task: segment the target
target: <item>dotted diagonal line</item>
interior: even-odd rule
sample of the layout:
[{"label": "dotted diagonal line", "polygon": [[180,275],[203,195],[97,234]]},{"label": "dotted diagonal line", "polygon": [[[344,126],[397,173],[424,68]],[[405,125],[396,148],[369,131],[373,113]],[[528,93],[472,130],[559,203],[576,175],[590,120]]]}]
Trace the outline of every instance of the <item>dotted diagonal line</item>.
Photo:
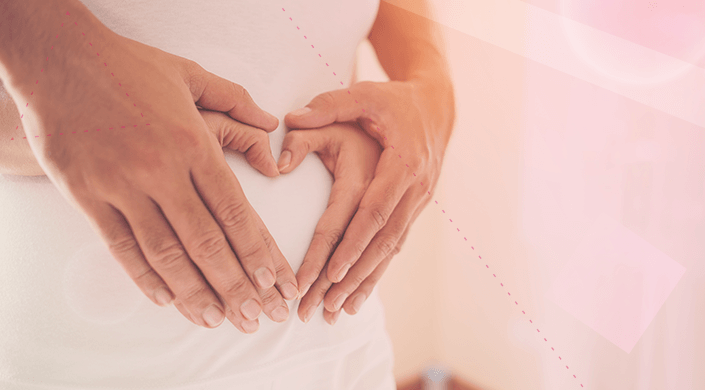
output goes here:
[{"label": "dotted diagonal line", "polygon": [[[519,306],[519,304],[515,299],[514,302],[515,306]],[[529,318],[528,320],[533,326],[533,320]],[[559,354],[557,359],[562,361],[562,358]],[[304,39],[308,40],[308,36],[303,35]],[[526,315],[525,310],[521,310],[522,314]],[[541,333],[540,329],[536,328],[537,333]],[[547,338],[543,337],[544,342],[548,342]],[[572,374],[573,378],[577,379],[577,375]],[[296,29],[300,31],[300,27],[297,24]],[[489,270],[489,265],[485,264],[486,269]],[[499,282],[501,287],[505,287],[503,283]],[[311,48],[315,49],[315,45],[311,44]],[[322,54],[318,53],[318,57],[322,58]],[[478,255],[478,259],[482,260],[482,256]],[[326,61],[325,64],[328,68],[330,66]],[[556,352],[555,351],[554,347],[550,347],[552,351]],[[351,91],[347,90],[348,94],[352,95]],[[289,17],[288,19],[293,22],[293,18]],[[340,85],[344,85],[343,81],[340,81]],[[441,209],[442,213],[446,213],[444,209]],[[459,228],[456,228],[457,232],[461,232]],[[466,237],[463,237],[464,241],[468,241]],[[493,273],[493,277],[497,278],[497,275]],[[570,369],[568,365],[565,365],[566,369]],[[398,154],[399,158],[402,159],[402,155]],[[413,176],[416,177],[416,173],[412,172]],[[508,296],[511,297],[511,293],[507,292]],[[452,219],[449,218],[450,223],[453,223]],[[282,7],[282,11],[286,12],[286,10]],[[332,72],[334,76],[338,75],[334,72]],[[359,103],[357,99],[355,99],[355,103]],[[438,201],[434,200],[435,204],[438,204]],[[582,383],[580,383],[580,387],[584,387]],[[474,250],[474,246],[471,246],[471,249]],[[365,113],[365,108],[361,110]],[[394,149],[394,145],[390,145],[390,146]],[[423,186],[423,181],[419,184]],[[407,168],[410,165],[405,164]],[[430,191],[426,192],[431,195]],[[384,137],[385,141],[388,138]],[[380,130],[378,126],[377,130]]]},{"label": "dotted diagonal line", "polygon": [[[117,128],[127,128],[131,127],[134,128],[142,125],[133,124],[131,125],[121,125],[113,127],[108,127],[108,131]],[[92,130],[86,130],[82,131],[72,131],[71,134],[82,133],[88,132]],[[118,88],[124,88],[121,83],[122,82],[118,81]],[[31,102],[26,102],[24,109],[28,108]],[[40,79],[35,79],[35,85],[39,84]],[[125,92],[126,97],[130,98],[132,100],[128,92]],[[100,58],[100,53],[96,51],[96,56]],[[107,62],[103,62],[104,67],[108,67]],[[142,112],[140,112],[141,119],[145,117]],[[54,38],[58,39],[60,34],[56,34]],[[92,42],[88,42],[89,46],[93,48]],[[45,59],[46,62],[49,62],[49,55]],[[50,50],[54,50],[54,45],[50,46]],[[40,68],[40,73],[43,73],[44,68]],[[34,91],[31,91],[30,96],[34,96]],[[25,114],[21,113],[20,119],[22,119]],[[60,135],[69,134],[68,132],[66,133],[57,133]],[[112,71],[110,76],[115,77],[114,73]],[[95,131],[101,131],[101,128],[96,128]],[[70,12],[66,12],[66,16],[70,16]],[[78,23],[74,21],[74,25],[78,27]],[[14,141],[15,137],[11,137],[10,141]],[[62,22],[60,27],[64,27],[64,22]],[[136,103],[132,102],[134,107],[137,107]],[[17,125],[15,130],[19,130],[19,125]],[[81,32],[81,35],[85,36],[85,32]],[[142,126],[151,126],[147,123]],[[52,134],[47,134],[46,137],[52,136]],[[37,135],[33,137],[35,138],[41,137]],[[22,139],[28,139],[25,135]]]}]

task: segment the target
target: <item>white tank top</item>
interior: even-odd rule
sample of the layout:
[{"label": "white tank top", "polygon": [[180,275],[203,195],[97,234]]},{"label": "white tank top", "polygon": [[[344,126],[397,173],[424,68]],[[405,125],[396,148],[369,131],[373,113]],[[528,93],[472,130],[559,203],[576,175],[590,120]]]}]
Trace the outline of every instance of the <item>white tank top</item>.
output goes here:
[{"label": "white tank top", "polygon": [[[215,330],[194,326],[173,307],[160,308],[147,299],[114,260],[82,214],[73,208],[46,177],[0,176],[0,389],[84,389],[88,388],[133,389],[232,389],[233,380],[244,383],[280,369],[341,356],[369,340],[373,329],[383,327],[383,309],[375,292],[356,316],[342,315],[334,327],[323,321],[322,304],[308,325],[301,322],[296,313],[298,301],[290,302],[290,318],[284,323],[275,323],[261,314],[259,331],[252,335],[242,334],[227,321]],[[230,1],[142,0],[82,0],[91,11],[112,30],[127,37],[195,61],[209,71],[245,87],[260,107],[278,117],[283,125],[270,135],[274,157],[278,157],[285,132],[283,121],[285,113],[305,105],[319,93],[348,86],[352,78],[356,47],[369,34],[380,0],[311,0],[296,2],[249,0]],[[294,172],[271,180],[250,167],[240,154],[226,151],[226,159],[239,180],[249,201],[263,220],[295,272],[300,267],[318,221],[326,205],[333,179],[317,157],[311,154]]]}]

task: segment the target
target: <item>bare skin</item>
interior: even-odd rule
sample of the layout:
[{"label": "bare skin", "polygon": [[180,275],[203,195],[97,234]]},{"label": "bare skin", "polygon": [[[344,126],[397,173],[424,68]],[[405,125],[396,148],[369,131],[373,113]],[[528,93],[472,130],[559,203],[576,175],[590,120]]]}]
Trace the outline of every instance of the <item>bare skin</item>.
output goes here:
[{"label": "bare skin", "polygon": [[[0,47],[0,76],[8,93],[21,108],[23,136],[41,169],[67,200],[84,213],[117,260],[146,296],[158,304],[167,304],[175,298],[178,310],[196,324],[212,328],[220,325],[226,316],[241,332],[251,333],[259,329],[258,315],[263,311],[275,321],[282,321],[282,308],[286,307],[282,296],[293,300],[298,292],[295,276],[264,225],[250,205],[222,152],[224,141],[213,128],[226,119],[200,113],[198,108],[219,112],[251,135],[260,132],[259,140],[278,127],[278,120],[258,107],[242,87],[207,72],[195,63],[115,34],[104,26],[78,0],[0,0],[0,29],[3,33],[3,43]],[[250,157],[261,160],[263,169],[272,177],[278,174],[270,152]],[[119,74],[122,89],[118,89],[101,62]],[[36,166],[19,167],[21,172],[40,173]],[[91,134],[59,135],[91,128]],[[139,123],[141,127],[122,129],[119,125]],[[39,83],[36,68],[44,64]],[[58,27],[61,17],[71,23]],[[4,135],[20,130],[13,125]]]},{"label": "bare skin", "polygon": [[[286,125],[294,129],[318,128],[334,123],[354,121],[370,136],[382,144],[383,150],[372,179],[364,192],[344,200],[337,207],[326,209],[297,277],[304,297],[298,309],[299,319],[307,321],[320,303],[324,303],[324,319],[334,323],[343,307],[349,315],[358,312],[395,254],[399,251],[413,222],[430,200],[439,176],[445,151],[451,136],[455,114],[453,87],[437,30],[428,19],[382,1],[369,38],[390,81],[385,83],[359,82],[346,89],[331,91],[318,95],[306,106],[310,112],[290,112],[285,118]],[[409,0],[406,4],[413,9],[427,9],[428,0]]]},{"label": "bare skin", "polygon": [[[437,33],[430,21],[382,1],[378,15],[369,37],[385,70],[392,80],[388,83],[358,82],[349,88],[362,104],[353,104],[346,90],[331,91],[317,96],[306,106],[313,110],[305,115],[287,114],[287,126],[297,129],[327,129],[330,124],[356,121],[362,129],[382,145],[383,151],[371,182],[357,182],[354,192],[342,195],[337,193],[335,185],[331,196],[331,203],[319,222],[314,238],[297,277],[303,301],[299,307],[299,318],[307,322],[317,306],[324,302],[324,319],[333,324],[343,308],[350,314],[357,313],[381,277],[392,258],[400,249],[412,224],[428,202],[439,175],[445,150],[450,138],[455,114],[453,89]],[[0,170],[15,164],[14,168],[36,173],[36,166],[31,167],[32,156],[26,153],[10,162],[0,161]],[[356,158],[351,153],[336,156],[339,165],[347,165]],[[337,128],[323,144],[331,145],[341,142],[338,136],[341,129]],[[428,6],[427,0],[414,0],[422,9]],[[405,164],[399,164],[397,152],[403,152]],[[263,174],[272,175],[268,167],[260,169]],[[283,167],[286,154],[282,153],[279,164]],[[353,182],[336,187],[343,190]],[[367,114],[361,114],[361,108],[367,108]],[[418,183],[425,183],[423,188],[417,187]],[[289,172],[294,166],[281,171]]]}]

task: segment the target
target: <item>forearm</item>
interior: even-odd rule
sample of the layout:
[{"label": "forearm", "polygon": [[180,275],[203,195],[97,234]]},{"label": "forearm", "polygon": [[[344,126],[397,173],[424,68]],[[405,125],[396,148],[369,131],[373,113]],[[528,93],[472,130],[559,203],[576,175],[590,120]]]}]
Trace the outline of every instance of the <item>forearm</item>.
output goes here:
[{"label": "forearm", "polygon": [[[369,39],[375,50],[381,65],[392,81],[410,81],[419,87],[434,117],[434,127],[449,136],[454,122],[455,112],[454,94],[448,65],[444,51],[440,33],[429,19],[388,3],[382,0],[377,17],[369,35]],[[419,3],[413,8],[428,10],[428,0],[410,0]]]},{"label": "forearm", "polygon": [[69,24],[80,23],[80,31],[90,35],[95,39],[100,39],[111,33],[79,0],[0,0],[0,76],[11,95],[17,89],[30,84],[34,85],[42,69],[44,79],[49,74],[58,74],[80,60],[69,53],[75,53],[83,43],[85,36],[62,36],[66,34],[76,34],[76,30],[67,29]]},{"label": "forearm", "polygon": [[76,88],[80,66],[79,60],[85,62],[86,57],[76,56],[87,38],[80,31],[91,37],[94,43],[113,34],[95,18],[85,6],[77,0],[0,0],[0,173],[22,175],[44,175],[44,171],[38,163],[27,139],[21,115],[34,111],[42,112],[54,108],[52,93],[56,91],[68,91]]},{"label": "forearm", "polygon": [[[377,17],[369,35],[369,39],[375,50],[381,65],[393,81],[406,81],[414,79],[432,79],[446,87],[450,84],[450,78],[440,36],[432,21],[424,17],[391,4],[382,0]],[[427,0],[409,0],[417,2],[418,6],[412,8],[428,9]]]}]

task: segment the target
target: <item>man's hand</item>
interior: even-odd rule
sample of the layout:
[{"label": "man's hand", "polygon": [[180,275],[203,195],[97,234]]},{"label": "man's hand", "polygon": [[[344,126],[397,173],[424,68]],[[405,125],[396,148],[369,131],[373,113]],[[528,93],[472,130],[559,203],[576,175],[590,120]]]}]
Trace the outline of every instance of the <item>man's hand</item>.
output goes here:
[{"label": "man's hand", "polygon": [[[220,141],[209,130],[197,108],[223,112],[244,125],[268,131],[276,129],[279,121],[259,108],[243,87],[209,73],[193,62],[116,35],[101,24],[77,1],[43,3],[36,0],[21,2],[1,1],[0,29],[12,31],[0,50],[0,75],[14,100],[32,103],[24,108],[22,123],[34,154],[45,173],[68,200],[83,212],[120,263],[143,292],[157,304],[165,304],[176,297],[189,317],[200,326],[217,327],[226,316],[242,333],[256,332],[263,302],[257,291],[273,288],[265,307],[279,307],[284,303],[279,292],[289,300],[297,296],[296,278],[287,262],[273,259],[273,240],[258,219],[222,153]],[[65,7],[75,16],[61,28]],[[43,67],[40,81],[36,70]],[[139,127],[120,127],[135,124]]]},{"label": "man's hand", "polygon": [[[285,137],[279,162],[280,173],[288,173],[296,168],[309,152],[316,152],[334,178],[328,205],[317,225],[309,249],[297,274],[300,286],[313,284],[308,292],[301,290],[305,295],[299,306],[299,318],[306,323],[323,299],[331,284],[323,269],[330,255],[344,233],[373,177],[381,151],[380,145],[373,139],[368,136],[354,123],[335,123],[319,129],[301,131],[292,129]],[[337,317],[328,319],[333,324]]]},{"label": "man's hand", "polygon": [[[447,118],[448,108],[438,106],[449,102],[434,86],[415,81],[392,81],[384,83],[362,82],[355,84],[348,89],[329,92],[317,96],[307,106],[310,111],[304,110],[289,113],[285,119],[287,126],[296,129],[316,128],[337,122],[355,121],[384,147],[372,181],[359,202],[359,206],[343,235],[340,229],[322,229],[312,243],[306,258],[313,264],[325,263],[330,253],[333,253],[325,269],[327,283],[336,283],[325,293],[324,308],[332,314],[325,314],[329,319],[344,306],[349,314],[356,313],[383,272],[392,256],[398,252],[411,224],[430,199],[430,194],[438,179],[445,150],[451,134],[452,121]],[[298,271],[299,285],[304,293],[315,279],[313,273]],[[349,199],[347,208],[358,205],[356,200]],[[336,245],[342,234],[342,241]]]}]

